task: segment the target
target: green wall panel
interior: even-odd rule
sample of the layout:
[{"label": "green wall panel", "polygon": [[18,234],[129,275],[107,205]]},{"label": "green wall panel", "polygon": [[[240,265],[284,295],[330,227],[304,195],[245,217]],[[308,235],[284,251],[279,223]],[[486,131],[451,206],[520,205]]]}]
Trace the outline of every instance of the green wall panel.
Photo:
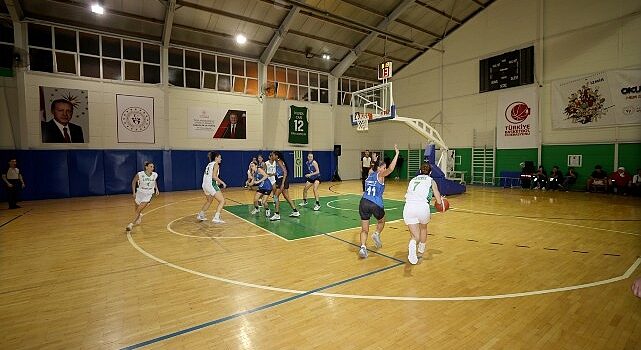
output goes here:
[{"label": "green wall panel", "polygon": [[[393,178],[397,176],[399,176],[399,178],[404,180],[407,179],[408,156],[408,150],[399,150],[399,159],[401,156],[404,160],[403,163],[401,167],[397,167],[394,171],[390,176]],[[396,152],[393,150],[384,150],[383,161],[384,157],[388,157],[392,160]],[[400,172],[400,177],[399,174],[399,170]]]},{"label": "green wall panel", "polygon": [[535,148],[531,149],[497,149],[495,160],[496,166],[495,170],[496,176],[500,176],[501,171],[521,171],[520,163],[526,161],[533,161],[536,167],[538,158],[537,154],[538,150]]},{"label": "green wall panel", "polygon": [[625,167],[628,172],[632,175],[636,173],[637,169],[641,168],[641,143],[633,143],[629,144],[619,144],[618,165]]},{"label": "green wall panel", "polygon": [[471,179],[471,172],[472,152],[472,148],[455,148],[455,155],[457,158],[460,157],[460,164],[455,164],[455,171],[465,171],[465,181],[469,183]]},{"label": "green wall panel", "polygon": [[594,166],[598,164],[602,166],[604,170],[608,173],[612,172],[614,168],[614,144],[593,144],[589,145],[542,145],[542,158],[544,167],[549,173],[554,165],[558,165],[565,175],[568,169],[567,160],[567,155],[583,155],[582,167],[575,167],[578,174],[577,187],[585,186],[587,179],[594,169]]}]

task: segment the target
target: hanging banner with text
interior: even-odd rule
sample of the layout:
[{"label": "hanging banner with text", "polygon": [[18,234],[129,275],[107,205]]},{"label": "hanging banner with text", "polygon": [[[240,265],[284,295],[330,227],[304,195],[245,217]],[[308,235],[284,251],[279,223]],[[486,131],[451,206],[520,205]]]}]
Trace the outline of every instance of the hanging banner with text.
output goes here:
[{"label": "hanging banner with text", "polygon": [[307,111],[308,111],[306,107],[299,107],[291,105],[290,108],[288,142],[292,144],[308,144],[308,133],[309,125],[307,115]]},{"label": "hanging banner with text", "polygon": [[207,138],[246,139],[246,111],[225,109],[208,107],[190,107],[188,109],[188,134],[189,138]]},{"label": "hanging banner with text", "polygon": [[603,127],[620,125],[641,124],[641,70],[614,70],[596,73],[590,75],[557,81],[552,84],[552,128],[570,128]]},{"label": "hanging banner with text", "polygon": [[498,95],[497,118],[497,149],[537,148],[537,144],[539,128],[538,123],[538,102],[536,86],[523,88],[517,88],[501,91]]}]

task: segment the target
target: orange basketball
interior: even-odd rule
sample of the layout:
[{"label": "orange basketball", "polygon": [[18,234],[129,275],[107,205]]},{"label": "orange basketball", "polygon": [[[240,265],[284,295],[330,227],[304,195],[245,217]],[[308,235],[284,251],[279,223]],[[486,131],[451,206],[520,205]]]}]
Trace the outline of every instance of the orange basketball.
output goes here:
[{"label": "orange basketball", "polygon": [[435,207],[439,212],[443,212],[449,209],[450,207],[449,201],[445,198],[442,198],[443,205],[439,204],[438,201],[435,205]]}]

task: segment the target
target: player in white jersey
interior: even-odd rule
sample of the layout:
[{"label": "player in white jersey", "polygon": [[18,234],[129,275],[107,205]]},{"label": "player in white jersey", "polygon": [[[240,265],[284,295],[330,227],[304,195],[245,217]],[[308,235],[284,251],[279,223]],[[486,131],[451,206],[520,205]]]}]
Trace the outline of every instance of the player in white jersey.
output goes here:
[{"label": "player in white jersey", "polygon": [[218,205],[212,222],[217,223],[226,223],[220,219],[220,214],[225,203],[225,199],[219,186],[222,185],[223,189],[227,187],[226,183],[219,177],[220,168],[220,164],[222,160],[222,155],[218,152],[209,152],[208,156],[209,162],[204,172],[202,187],[206,196],[206,200],[197,216],[198,221],[203,221],[207,220],[205,213],[209,208],[215,197],[218,202]]},{"label": "player in white jersey", "polygon": [[142,219],[142,212],[146,206],[147,207],[150,202],[152,197],[154,194],[159,195],[157,183],[158,174],[152,170],[156,169],[153,163],[146,161],[144,164],[144,171],[137,172],[132,181],[132,190],[135,203],[135,215],[133,220],[127,225],[126,230],[131,231],[134,225],[140,224]]},{"label": "player in white jersey", "polygon": [[410,231],[410,239],[408,247],[408,261],[412,264],[418,263],[417,244],[418,240],[418,252],[421,256],[425,251],[425,246],[427,238],[427,225],[430,219],[430,203],[433,196],[436,199],[437,203],[442,204],[442,199],[436,183],[429,175],[431,172],[431,166],[425,162],[421,167],[420,174],[410,180],[405,197],[406,201],[403,212],[403,218]]}]

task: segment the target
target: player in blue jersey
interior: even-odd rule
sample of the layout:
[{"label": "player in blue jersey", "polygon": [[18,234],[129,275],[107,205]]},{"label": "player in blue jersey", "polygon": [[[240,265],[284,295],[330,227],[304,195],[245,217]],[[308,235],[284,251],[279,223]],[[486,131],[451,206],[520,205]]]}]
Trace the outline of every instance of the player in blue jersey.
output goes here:
[{"label": "player in blue jersey", "polygon": [[399,155],[398,145],[394,145],[395,155],[388,168],[384,162],[377,162],[373,164],[370,172],[365,181],[365,190],[359,205],[359,212],[361,219],[360,249],[358,253],[361,258],[366,258],[368,255],[366,245],[369,229],[370,219],[372,215],[377,219],[377,225],[376,230],[372,237],[377,248],[383,247],[380,236],[385,224],[385,216],[383,200],[383,195],[385,187],[385,177],[394,171]]},{"label": "player in blue jersey", "polygon": [[272,187],[271,183],[267,174],[263,169],[258,167],[256,164],[252,163],[250,167],[254,175],[252,180],[249,186],[258,185],[254,200],[254,204],[255,208],[251,213],[252,215],[260,213],[260,206],[264,207],[266,216],[269,217],[270,215],[270,211],[268,206],[266,203],[269,196],[272,191]]},{"label": "player in blue jersey", "polygon": [[309,188],[313,186],[313,190],[314,196],[316,201],[313,210],[317,212],[320,208],[319,198],[317,190],[320,183],[320,169],[318,163],[314,159],[313,153],[309,151],[307,159],[306,168],[307,173],[305,174],[306,180],[306,185],[303,191],[303,202],[298,205],[303,206],[307,205],[307,192]]}]

